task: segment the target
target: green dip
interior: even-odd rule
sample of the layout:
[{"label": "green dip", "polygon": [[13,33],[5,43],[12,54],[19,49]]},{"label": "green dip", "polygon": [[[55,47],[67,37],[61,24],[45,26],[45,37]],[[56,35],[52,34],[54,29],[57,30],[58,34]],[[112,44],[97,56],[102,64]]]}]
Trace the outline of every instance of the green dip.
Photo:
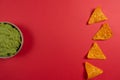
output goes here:
[{"label": "green dip", "polygon": [[0,23],[0,57],[8,57],[14,55],[15,55],[15,54],[18,50],[21,44],[21,37],[20,32],[16,29],[18,28],[16,28],[10,24],[8,23]]}]

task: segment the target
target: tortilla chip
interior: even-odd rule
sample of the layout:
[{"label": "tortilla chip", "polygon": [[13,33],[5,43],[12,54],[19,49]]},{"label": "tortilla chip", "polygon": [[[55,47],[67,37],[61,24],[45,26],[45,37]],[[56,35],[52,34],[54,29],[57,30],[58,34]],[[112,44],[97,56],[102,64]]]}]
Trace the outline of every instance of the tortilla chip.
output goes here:
[{"label": "tortilla chip", "polygon": [[93,40],[106,40],[111,38],[112,36],[112,32],[111,28],[110,28],[108,23],[104,23],[96,34],[94,35]]},{"label": "tortilla chip", "polygon": [[97,7],[93,12],[89,19],[88,24],[92,24],[96,23],[107,20],[108,19],[104,14],[101,8],[99,7]]},{"label": "tortilla chip", "polygon": [[88,59],[106,59],[106,57],[103,52],[100,48],[96,42],[94,43],[93,44],[88,53],[87,56]]},{"label": "tortilla chip", "polygon": [[97,77],[97,76],[102,74],[103,72],[104,71],[99,68],[87,62],[85,62],[85,67],[87,75],[87,79],[91,79]]}]

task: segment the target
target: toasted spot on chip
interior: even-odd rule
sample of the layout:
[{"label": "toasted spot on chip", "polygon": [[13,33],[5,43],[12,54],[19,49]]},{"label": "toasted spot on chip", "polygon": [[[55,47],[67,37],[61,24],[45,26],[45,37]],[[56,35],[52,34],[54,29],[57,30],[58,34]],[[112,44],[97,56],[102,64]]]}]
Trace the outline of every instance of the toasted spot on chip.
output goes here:
[{"label": "toasted spot on chip", "polygon": [[87,58],[90,59],[106,59],[106,57],[103,52],[100,48],[96,42],[94,42],[87,55]]},{"label": "toasted spot on chip", "polygon": [[108,19],[104,14],[101,8],[99,7],[95,8],[95,9],[91,15],[88,21],[88,24],[92,24],[96,23],[107,20]]},{"label": "toasted spot on chip", "polygon": [[97,76],[102,74],[103,72],[103,70],[87,62],[85,62],[85,67],[87,75],[87,79],[91,79],[97,77]]},{"label": "toasted spot on chip", "polygon": [[93,40],[106,40],[111,38],[112,36],[112,32],[111,28],[110,28],[108,23],[104,23],[95,35],[94,34]]}]

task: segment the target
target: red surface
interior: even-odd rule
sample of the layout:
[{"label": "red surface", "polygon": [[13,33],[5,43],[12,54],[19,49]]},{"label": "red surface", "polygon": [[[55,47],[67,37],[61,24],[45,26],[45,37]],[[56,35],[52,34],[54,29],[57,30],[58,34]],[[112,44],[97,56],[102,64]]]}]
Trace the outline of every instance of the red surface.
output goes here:
[{"label": "red surface", "polygon": [[[84,69],[83,64],[86,60],[87,61],[99,67],[104,70],[103,74],[95,78],[94,80],[120,80],[120,63],[119,65],[120,57],[120,22],[120,0],[0,0],[0,21],[9,21],[14,23],[19,26],[23,33],[24,37],[24,44],[23,48],[19,54],[14,57],[13,58],[4,60],[0,59],[0,80],[84,80]],[[99,41],[98,43],[99,45],[102,49],[107,57],[107,60],[89,60],[85,59],[85,56],[91,45],[94,41],[91,40],[91,39],[98,29],[103,22],[92,25],[86,25],[86,23],[89,17],[92,10],[97,6],[101,6],[102,7],[105,14],[105,15],[110,19],[104,22],[108,22],[111,26],[113,33],[113,37],[110,39],[106,41]]]}]

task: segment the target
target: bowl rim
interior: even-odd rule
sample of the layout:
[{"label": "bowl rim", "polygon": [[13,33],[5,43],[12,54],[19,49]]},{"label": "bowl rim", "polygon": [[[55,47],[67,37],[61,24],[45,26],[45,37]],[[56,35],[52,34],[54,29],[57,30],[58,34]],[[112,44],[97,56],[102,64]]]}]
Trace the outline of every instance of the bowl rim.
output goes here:
[{"label": "bowl rim", "polygon": [[6,23],[12,25],[12,27],[16,28],[19,32],[20,34],[21,40],[21,44],[19,48],[14,55],[5,57],[0,57],[2,59],[12,58],[13,57],[19,53],[23,46],[24,40],[23,34],[19,27],[16,25],[10,22],[6,21],[4,21],[0,22],[1,23]]}]

